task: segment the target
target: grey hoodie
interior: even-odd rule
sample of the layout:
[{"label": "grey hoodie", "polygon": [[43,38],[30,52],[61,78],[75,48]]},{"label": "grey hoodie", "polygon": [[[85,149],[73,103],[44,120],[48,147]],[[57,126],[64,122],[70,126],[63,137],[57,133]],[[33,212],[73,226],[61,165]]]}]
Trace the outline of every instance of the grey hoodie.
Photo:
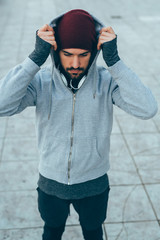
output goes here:
[{"label": "grey hoodie", "polygon": [[[66,87],[62,80],[61,75],[55,64],[54,58],[52,53],[52,72],[49,67],[41,69],[29,58],[11,70],[0,82],[0,116],[10,116],[19,113],[29,106],[36,106],[36,130],[40,157],[39,170],[40,174],[49,179],[52,179],[65,184],[73,184],[80,183],[97,178],[105,174],[109,168],[109,160],[110,138],[112,128],[113,116],[113,105],[116,105],[128,113],[142,119],[148,119],[154,116],[157,111],[157,104],[150,90],[144,86],[137,76],[120,60],[115,64],[107,69],[102,67],[97,67],[96,62],[97,54],[88,72],[86,80],[78,91],[74,94]],[[102,26],[94,17],[97,31],[97,37]],[[55,27],[58,17],[50,24]]]}]

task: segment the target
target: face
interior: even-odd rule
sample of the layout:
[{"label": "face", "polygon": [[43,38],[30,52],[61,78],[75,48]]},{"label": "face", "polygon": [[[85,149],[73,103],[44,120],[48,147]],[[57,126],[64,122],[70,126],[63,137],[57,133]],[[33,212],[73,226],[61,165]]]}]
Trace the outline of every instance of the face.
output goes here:
[{"label": "face", "polygon": [[85,73],[89,64],[90,58],[92,53],[87,50],[79,49],[62,49],[59,54],[60,56],[60,58],[61,64],[66,73],[71,79],[75,78],[78,79],[82,77]]}]

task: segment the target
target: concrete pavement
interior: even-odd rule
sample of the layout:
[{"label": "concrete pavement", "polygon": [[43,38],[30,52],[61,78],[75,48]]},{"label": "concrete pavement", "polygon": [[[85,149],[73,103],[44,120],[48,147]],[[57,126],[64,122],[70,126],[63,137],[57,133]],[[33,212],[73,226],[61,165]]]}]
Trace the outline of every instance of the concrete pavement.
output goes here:
[{"label": "concrete pavement", "polygon": [[[82,8],[92,13],[103,22],[107,26],[111,25],[118,35],[118,44],[119,54],[129,67],[133,69],[140,77],[143,82],[151,89],[159,104],[160,96],[160,46],[159,42],[160,36],[160,1],[156,0],[139,1],[137,0],[93,0],[67,0],[29,0],[25,1],[19,0],[0,0],[0,74],[1,78],[9,69],[24,60],[33,49],[35,40],[35,32],[42,24],[47,23],[61,13],[76,8]],[[108,211],[108,217],[104,225],[104,233],[106,240],[160,240],[160,116],[159,111],[153,119],[144,121],[132,117],[115,107],[113,134],[112,132],[110,160],[111,168],[109,172],[111,188]],[[36,187],[38,176],[38,153],[36,145],[36,139],[34,127],[34,108],[29,108],[20,114],[9,118],[5,117],[0,119],[0,240],[40,240],[42,232],[42,223],[37,210],[37,198]],[[83,239],[77,216],[72,207],[71,214],[68,220],[66,230],[63,237],[64,240],[79,240]],[[100,56],[99,64],[105,64]]]}]

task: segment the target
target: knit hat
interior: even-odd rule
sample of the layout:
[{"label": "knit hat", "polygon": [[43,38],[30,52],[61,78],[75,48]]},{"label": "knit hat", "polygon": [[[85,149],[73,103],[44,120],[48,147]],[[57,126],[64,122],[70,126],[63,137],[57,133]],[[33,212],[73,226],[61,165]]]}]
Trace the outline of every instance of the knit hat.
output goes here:
[{"label": "knit hat", "polygon": [[97,42],[94,21],[90,14],[84,10],[76,9],[77,10],[72,10],[63,15],[58,25],[57,38],[58,48],[59,50],[63,49],[72,48],[76,48],[83,49],[91,51],[96,47]]}]

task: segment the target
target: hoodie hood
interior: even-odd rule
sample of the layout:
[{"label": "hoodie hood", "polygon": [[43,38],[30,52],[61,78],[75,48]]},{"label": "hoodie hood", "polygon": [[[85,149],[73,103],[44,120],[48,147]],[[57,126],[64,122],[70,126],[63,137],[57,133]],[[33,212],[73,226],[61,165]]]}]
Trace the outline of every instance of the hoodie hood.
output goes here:
[{"label": "hoodie hood", "polygon": [[[95,26],[96,33],[97,37],[97,41],[98,43],[99,33],[100,31],[104,26],[98,19],[91,14],[90,14],[93,19]],[[58,24],[64,15],[66,13],[64,13],[60,15],[51,21],[49,25],[54,29],[55,33],[55,38],[56,36],[56,35]],[[57,51],[54,51],[52,48],[51,53],[51,54],[53,58],[51,59],[55,61],[53,63],[55,64],[56,68],[59,63],[59,57],[57,55]],[[99,51],[98,52],[96,48],[94,53],[93,51],[93,55],[92,53],[93,56],[92,61],[93,63],[94,58]],[[77,8],[76,10],[78,10]]]},{"label": "hoodie hood", "polygon": [[[97,68],[95,67],[98,56],[100,52],[100,50],[94,49],[96,50],[92,52],[91,58],[87,75],[86,80],[88,80],[89,76],[92,75],[91,79],[93,83],[92,84],[93,97],[94,99],[96,95],[96,91],[97,75]],[[52,106],[52,87],[54,76],[54,72],[59,72],[58,67],[59,69],[60,61],[58,51],[54,51],[54,49],[51,49],[50,56],[51,54],[52,64],[52,76],[50,88],[50,106],[48,118],[49,120]],[[91,14],[90,14],[94,21],[96,33],[97,41],[98,44],[98,40],[100,33],[100,31],[104,26],[98,19]],[[55,33],[55,37],[56,39],[56,35],[58,24],[64,15],[66,13],[63,13],[51,21],[49,25],[54,29]]]}]

